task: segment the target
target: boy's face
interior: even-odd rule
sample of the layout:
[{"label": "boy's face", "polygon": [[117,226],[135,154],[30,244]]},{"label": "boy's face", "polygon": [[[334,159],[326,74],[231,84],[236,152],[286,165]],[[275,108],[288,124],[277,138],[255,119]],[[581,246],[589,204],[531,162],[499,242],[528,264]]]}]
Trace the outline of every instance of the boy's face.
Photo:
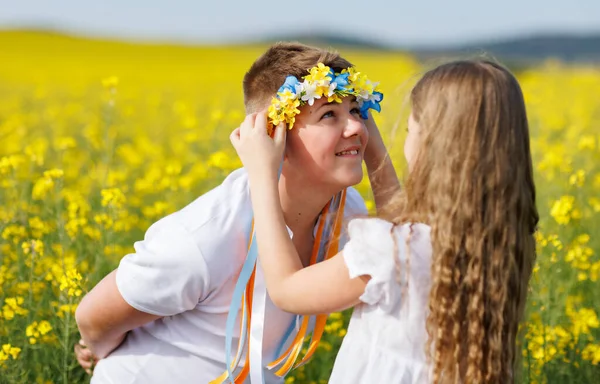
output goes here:
[{"label": "boy's face", "polygon": [[345,97],[341,103],[334,102],[328,103],[326,98],[317,99],[312,106],[307,104],[300,108],[301,113],[297,115],[294,127],[287,135],[286,156],[284,171],[287,177],[299,178],[303,185],[313,188],[324,188],[336,191],[357,184],[362,180],[363,174],[362,162],[368,139],[368,133],[364,121],[360,116],[358,104],[354,97]]}]

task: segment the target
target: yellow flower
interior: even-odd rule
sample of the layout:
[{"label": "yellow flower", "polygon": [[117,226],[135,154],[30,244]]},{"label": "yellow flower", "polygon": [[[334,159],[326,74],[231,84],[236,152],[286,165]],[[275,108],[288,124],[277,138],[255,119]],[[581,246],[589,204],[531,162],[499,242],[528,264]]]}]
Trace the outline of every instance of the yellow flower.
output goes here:
[{"label": "yellow flower", "polygon": [[74,138],[69,136],[70,137],[60,137],[56,139],[54,143],[54,147],[58,150],[63,151],[69,149],[76,148],[77,144],[75,139]]},{"label": "yellow flower", "polygon": [[52,329],[52,327],[48,321],[44,320],[38,324],[38,329],[41,334],[44,335],[51,331]]},{"label": "yellow flower", "polygon": [[594,212],[600,212],[600,199],[594,197],[590,197],[588,201]]},{"label": "yellow flower", "polygon": [[584,185],[585,179],[585,171],[583,170],[578,170],[575,174],[571,175],[569,179],[569,184],[573,186],[576,186],[580,188]]},{"label": "yellow flower", "polygon": [[29,255],[28,254],[32,253],[38,256],[44,256],[44,245],[42,241],[38,240],[33,240],[26,242],[22,243],[22,249],[24,253],[24,254]]},{"label": "yellow flower", "polygon": [[[25,334],[29,339],[29,344],[36,344],[39,338],[46,335],[53,329],[49,322],[45,320],[39,322],[35,321],[28,326],[27,326]],[[53,340],[51,338],[43,338],[42,342],[43,341]]]},{"label": "yellow flower", "polygon": [[23,297],[18,296],[16,297],[9,297],[4,300],[5,303],[2,309],[2,317],[7,320],[11,320],[17,315],[23,316],[28,314],[28,310],[20,306],[24,303]]},{"label": "yellow flower", "polygon": [[555,220],[558,224],[564,225],[568,224],[573,216],[575,198],[572,196],[562,196],[559,200],[555,201],[551,209],[550,214]]},{"label": "yellow flower", "polygon": [[5,240],[11,240],[13,244],[17,244],[23,239],[27,236],[27,231],[24,226],[13,224],[9,224],[11,225],[6,226],[2,232],[2,238]]},{"label": "yellow flower", "polygon": [[146,207],[142,208],[142,212],[146,217],[154,219],[159,218],[164,216],[172,210],[171,205],[166,202],[160,201],[156,201],[153,205]]},{"label": "yellow flower", "polygon": [[329,74],[330,70],[330,68],[322,63],[318,63],[318,65],[314,67],[309,70],[309,75],[306,76],[305,79],[311,82],[313,82],[320,83],[325,81]]},{"label": "yellow flower", "polygon": [[0,361],[5,361],[9,359],[10,356],[13,360],[16,360],[18,357],[21,351],[21,349],[17,347],[14,347],[10,344],[3,344],[1,349],[0,352]]},{"label": "yellow flower", "polygon": [[22,155],[11,155],[0,158],[0,175],[8,174],[12,172],[18,168],[20,164],[22,164],[25,160]]},{"label": "yellow flower", "polygon": [[210,155],[206,165],[228,171],[234,169],[237,165],[233,160],[230,155],[229,155],[224,151],[216,151]]},{"label": "yellow flower", "polygon": [[582,335],[590,335],[591,333],[590,329],[595,329],[600,327],[600,322],[594,310],[590,308],[582,308],[576,311],[572,307],[569,307],[569,303],[567,303],[567,314],[571,320],[572,326],[572,332],[576,341]]},{"label": "yellow flower", "polygon": [[55,186],[55,181],[62,178],[64,174],[63,170],[57,169],[51,169],[43,173],[43,177],[39,178],[34,185],[32,192],[32,198],[35,200],[42,200]]},{"label": "yellow flower", "polygon": [[51,232],[50,224],[47,223],[41,220],[40,217],[36,216],[29,219],[29,227],[34,238],[40,238],[45,234],[47,234]]},{"label": "yellow flower", "polygon": [[65,314],[70,314],[71,316],[74,315],[76,310],[78,306],[78,304],[63,304],[58,306],[57,311],[57,316],[60,318],[64,318]]},{"label": "yellow flower", "polygon": [[597,365],[600,364],[600,345],[598,344],[588,344],[582,351],[582,358],[585,360],[591,361],[593,365]]},{"label": "yellow flower", "polygon": [[596,145],[595,138],[593,135],[583,135],[579,140],[578,145],[578,149],[581,150],[589,149],[590,150],[594,150]]},{"label": "yellow flower", "polygon": [[108,214],[104,213],[101,213],[94,216],[94,220],[97,224],[101,225],[106,229],[110,229],[114,226],[114,221]]},{"label": "yellow flower", "polygon": [[59,289],[62,291],[66,291],[68,296],[72,296],[79,297],[82,293],[79,282],[82,280],[82,276],[79,273],[75,268],[70,268],[72,269],[68,269],[66,273],[60,277],[60,285]]},{"label": "yellow flower", "polygon": [[122,191],[118,188],[110,188],[101,190],[102,201],[101,203],[103,207],[109,206],[115,208],[122,208],[126,200],[125,196]]},{"label": "yellow flower", "polygon": [[328,97],[328,102],[333,102],[335,101],[337,103],[342,103],[342,99],[339,95],[335,93]]}]

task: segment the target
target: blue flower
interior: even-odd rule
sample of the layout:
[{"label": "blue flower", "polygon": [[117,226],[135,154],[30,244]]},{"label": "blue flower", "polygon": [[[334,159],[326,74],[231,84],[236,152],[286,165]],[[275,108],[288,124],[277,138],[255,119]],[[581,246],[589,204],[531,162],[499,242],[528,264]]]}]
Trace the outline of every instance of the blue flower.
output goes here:
[{"label": "blue flower", "polygon": [[301,84],[295,76],[289,75],[291,76],[287,76],[285,81],[283,85],[279,88],[278,93],[284,92],[287,88],[288,89],[293,93],[297,92],[296,91],[296,86]]},{"label": "blue flower", "polygon": [[349,82],[348,81],[349,73],[344,73],[337,76],[334,76],[332,82],[333,83],[335,82],[337,85],[336,89],[344,91],[346,90],[345,86],[347,86]]},{"label": "blue flower", "polygon": [[377,111],[377,112],[381,112],[381,107],[380,103],[383,99],[383,94],[379,92],[373,92],[373,93],[368,100],[363,100],[359,105],[360,114],[363,119],[368,119],[368,110],[373,109]]},{"label": "blue flower", "polygon": [[383,93],[375,91],[374,91],[370,99],[372,99],[378,103],[380,103],[383,99]]},{"label": "blue flower", "polygon": [[326,76],[330,78],[330,83],[332,83],[336,77],[334,72],[331,68]]},{"label": "blue flower", "polygon": [[364,101],[364,102],[360,104],[359,109],[361,117],[366,120],[367,118],[368,120],[368,111],[370,108],[370,102],[368,101]]}]

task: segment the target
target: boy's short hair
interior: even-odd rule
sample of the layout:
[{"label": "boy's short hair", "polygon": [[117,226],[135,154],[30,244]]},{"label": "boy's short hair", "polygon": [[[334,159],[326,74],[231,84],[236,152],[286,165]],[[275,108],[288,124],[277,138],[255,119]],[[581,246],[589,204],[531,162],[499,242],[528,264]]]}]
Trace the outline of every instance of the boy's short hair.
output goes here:
[{"label": "boy's short hair", "polygon": [[308,70],[320,62],[338,72],[353,65],[335,52],[294,42],[280,42],[273,45],[261,56],[254,62],[244,77],[243,82],[244,102],[247,114],[256,112],[266,107],[272,98],[283,84],[287,76],[292,75],[299,79],[308,74]]}]

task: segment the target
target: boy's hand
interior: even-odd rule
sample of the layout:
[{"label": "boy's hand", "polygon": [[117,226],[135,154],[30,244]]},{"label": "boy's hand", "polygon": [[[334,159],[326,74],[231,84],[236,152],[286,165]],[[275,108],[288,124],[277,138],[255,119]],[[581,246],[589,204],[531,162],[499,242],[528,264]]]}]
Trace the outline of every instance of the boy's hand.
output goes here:
[{"label": "boy's hand", "polygon": [[275,176],[283,159],[285,144],[286,129],[283,123],[276,127],[273,139],[267,134],[267,118],[266,111],[255,113],[247,116],[241,126],[235,129],[229,137],[251,179],[261,175],[266,175],[271,176],[274,172]]},{"label": "boy's hand", "polygon": [[90,375],[92,374],[92,370],[94,365],[98,362],[98,358],[94,356],[90,350],[87,347],[82,338],[74,347],[74,350],[76,358],[81,367]]}]

